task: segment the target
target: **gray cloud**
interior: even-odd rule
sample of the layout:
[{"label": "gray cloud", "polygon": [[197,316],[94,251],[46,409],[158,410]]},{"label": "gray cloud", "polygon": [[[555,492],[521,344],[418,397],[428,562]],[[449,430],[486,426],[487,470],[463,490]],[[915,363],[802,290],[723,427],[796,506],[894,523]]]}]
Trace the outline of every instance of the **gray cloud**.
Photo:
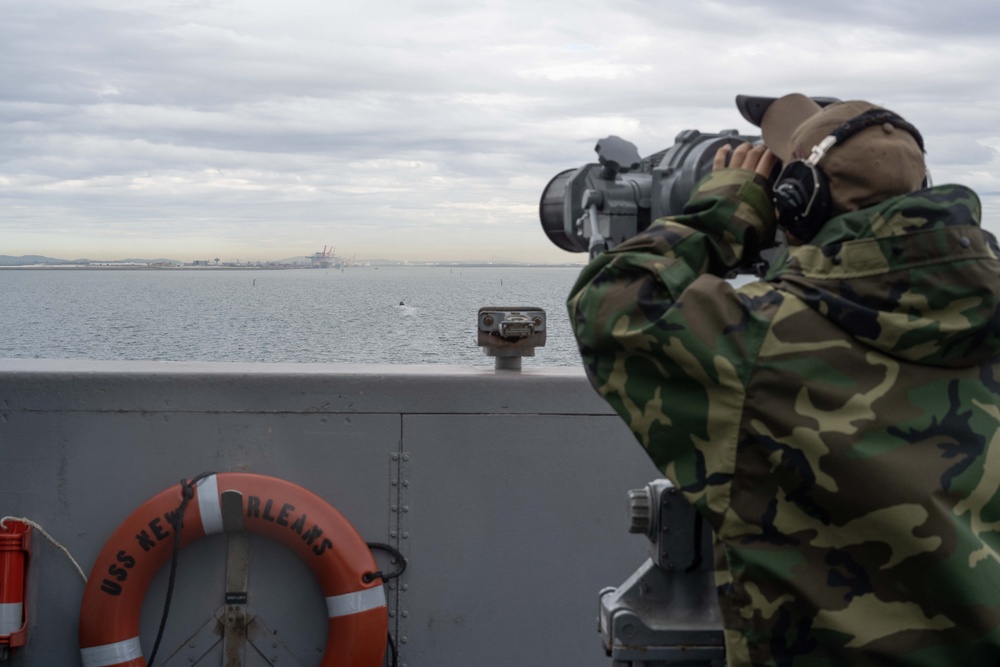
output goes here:
[{"label": "gray cloud", "polygon": [[8,0],[0,30],[0,148],[0,254],[66,254],[64,248],[134,245],[135,254],[222,254],[221,245],[244,257],[303,254],[326,242],[386,256],[487,256],[508,250],[548,259],[579,259],[548,246],[535,219],[540,190],[555,172],[592,160],[595,139],[613,133],[628,137],[646,154],[667,147],[682,128],[751,130],[732,107],[735,93],[782,94],[793,91],[873,100],[901,112],[924,131],[936,179],[967,181],[983,191],[986,211],[996,210],[999,88],[994,81],[1000,8],[972,2],[907,4],[886,0],[841,3],[717,2],[442,2],[353,4],[161,1],[139,5],[118,0],[49,2]]}]

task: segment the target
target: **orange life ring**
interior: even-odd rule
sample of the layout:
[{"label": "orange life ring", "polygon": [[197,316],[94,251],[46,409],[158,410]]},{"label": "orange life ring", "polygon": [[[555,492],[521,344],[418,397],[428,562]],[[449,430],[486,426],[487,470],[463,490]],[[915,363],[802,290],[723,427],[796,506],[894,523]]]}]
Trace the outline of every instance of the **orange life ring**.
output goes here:
[{"label": "orange life ring", "polygon": [[[321,667],[374,667],[383,663],[389,618],[381,578],[367,583],[364,577],[379,570],[368,547],[353,527],[336,509],[314,494],[288,481],[249,473],[219,473],[199,480],[185,512],[180,542],[182,546],[207,535],[233,530],[233,525],[223,526],[222,494],[232,490],[242,494],[242,531],[265,536],[287,546],[312,568],[325,598],[329,614],[327,643]],[[135,510],[118,528],[102,549],[88,581],[82,602],[79,631],[83,667],[147,667],[139,641],[139,620],[143,599],[154,575],[172,554],[174,539],[170,518],[183,499],[182,486],[176,485],[159,493]]]}]

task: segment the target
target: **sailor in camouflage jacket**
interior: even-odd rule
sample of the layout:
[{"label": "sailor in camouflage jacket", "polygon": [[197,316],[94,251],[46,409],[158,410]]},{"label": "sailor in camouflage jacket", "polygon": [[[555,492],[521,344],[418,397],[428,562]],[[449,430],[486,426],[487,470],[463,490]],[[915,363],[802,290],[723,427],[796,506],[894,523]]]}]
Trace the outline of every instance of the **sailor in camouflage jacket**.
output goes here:
[{"label": "sailor in camouflage jacket", "polygon": [[683,215],[661,220],[585,267],[568,301],[570,317],[591,382],[627,423],[654,462],[708,521],[715,532],[718,594],[725,622],[728,665],[1000,665],[1000,263],[995,238],[980,228],[980,203],[973,191],[951,184],[906,194],[830,219],[809,244],[790,247],[763,280],[737,288],[723,278],[774,233],[773,206],[765,180],[748,169],[714,170],[697,189]]}]

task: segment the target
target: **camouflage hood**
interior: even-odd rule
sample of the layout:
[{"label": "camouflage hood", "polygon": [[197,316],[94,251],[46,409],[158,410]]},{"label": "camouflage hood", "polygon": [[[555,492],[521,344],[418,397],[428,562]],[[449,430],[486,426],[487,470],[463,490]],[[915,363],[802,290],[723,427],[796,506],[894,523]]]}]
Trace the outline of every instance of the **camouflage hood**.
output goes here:
[{"label": "camouflage hood", "polygon": [[829,221],[810,244],[791,248],[772,268],[765,280],[805,301],[809,306],[865,344],[894,357],[928,366],[967,367],[1000,354],[1000,296],[995,287],[1000,265],[996,238],[980,228],[980,201],[974,192],[962,186],[946,185],[894,198],[869,208],[844,214]]}]

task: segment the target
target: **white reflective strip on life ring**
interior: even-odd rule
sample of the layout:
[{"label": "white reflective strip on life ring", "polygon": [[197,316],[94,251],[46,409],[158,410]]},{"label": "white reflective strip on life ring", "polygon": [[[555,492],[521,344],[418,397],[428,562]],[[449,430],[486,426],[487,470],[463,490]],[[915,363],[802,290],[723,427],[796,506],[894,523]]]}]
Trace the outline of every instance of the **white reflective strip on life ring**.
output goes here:
[{"label": "white reflective strip on life ring", "polygon": [[134,637],[117,643],[87,648],[81,648],[81,656],[83,667],[107,667],[123,663],[140,658],[142,655],[139,637]]},{"label": "white reflective strip on life ring", "polygon": [[198,481],[197,486],[198,502],[202,526],[206,536],[223,532],[223,521],[219,497],[217,475],[211,475]]},{"label": "white reflective strip on life ring", "polygon": [[368,610],[386,606],[384,590],[381,585],[368,589],[346,594],[326,597],[328,614],[331,618],[359,613]]},{"label": "white reflective strip on life ring", "polygon": [[22,627],[23,623],[23,603],[2,603],[0,606],[0,636],[8,636]]}]

